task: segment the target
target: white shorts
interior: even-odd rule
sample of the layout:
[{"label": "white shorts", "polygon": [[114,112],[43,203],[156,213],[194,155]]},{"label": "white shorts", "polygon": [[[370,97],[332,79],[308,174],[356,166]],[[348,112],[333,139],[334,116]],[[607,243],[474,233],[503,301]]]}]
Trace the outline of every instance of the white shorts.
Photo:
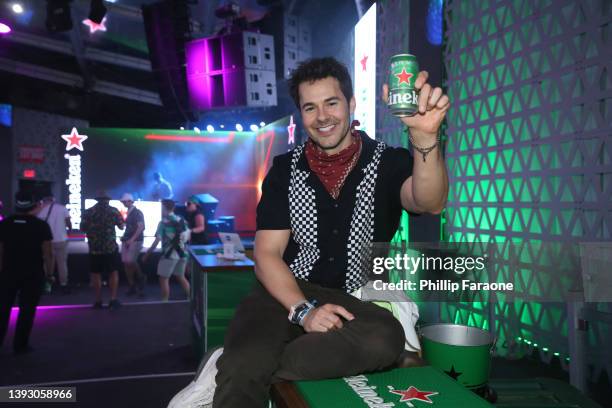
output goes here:
[{"label": "white shorts", "polygon": [[168,278],[173,275],[180,276],[184,276],[187,263],[187,259],[175,259],[161,258],[158,264],[157,269],[157,274],[162,277]]},{"label": "white shorts", "polygon": [[143,247],[143,241],[137,241],[131,244],[127,244],[127,242],[122,242],[121,251],[121,259],[123,263],[136,263],[139,255]]}]

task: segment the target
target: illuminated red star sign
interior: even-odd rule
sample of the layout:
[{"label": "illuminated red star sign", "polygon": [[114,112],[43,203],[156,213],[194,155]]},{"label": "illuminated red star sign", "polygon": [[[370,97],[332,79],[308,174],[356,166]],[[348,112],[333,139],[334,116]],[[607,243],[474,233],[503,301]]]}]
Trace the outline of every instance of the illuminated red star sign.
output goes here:
[{"label": "illuminated red star sign", "polygon": [[68,151],[74,148],[79,149],[77,150],[83,151],[83,142],[89,137],[85,135],[79,135],[77,130],[74,126],[69,134],[65,135],[61,135],[62,139],[63,139],[67,142],[66,151]]},{"label": "illuminated red star sign", "polygon": [[413,400],[417,400],[425,402],[431,404],[434,402],[429,399],[429,396],[438,394],[437,392],[419,391],[415,386],[411,386],[406,390],[388,390],[392,393],[401,396],[400,402],[405,402]]},{"label": "illuminated red star sign", "polygon": [[368,57],[369,56],[365,55],[364,56],[360,61],[360,62],[362,66],[362,71],[366,71],[366,66]]},{"label": "illuminated red star sign", "polygon": [[408,73],[404,70],[406,69],[402,69],[402,72],[398,74],[395,74],[399,81],[398,84],[405,83],[409,86],[410,86],[410,81],[413,76],[413,74],[412,73]]},{"label": "illuminated red star sign", "polygon": [[82,23],[88,26],[91,34],[95,33],[97,31],[101,31],[106,32],[107,30],[105,23],[106,23],[106,17],[104,17],[101,22],[102,23],[97,23],[90,20],[91,19],[86,19],[82,21]]},{"label": "illuminated red star sign", "polygon": [[293,115],[291,115],[290,119],[290,123],[287,128],[288,132],[288,144],[294,144],[295,142],[295,138],[294,136],[296,125],[295,126]]}]

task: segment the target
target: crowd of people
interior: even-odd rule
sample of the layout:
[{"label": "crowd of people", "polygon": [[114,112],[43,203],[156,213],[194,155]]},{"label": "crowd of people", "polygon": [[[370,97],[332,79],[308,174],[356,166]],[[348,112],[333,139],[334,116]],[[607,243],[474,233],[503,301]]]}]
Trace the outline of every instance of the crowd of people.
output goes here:
[{"label": "crowd of people", "polygon": [[[145,297],[146,275],[141,268],[161,241],[162,248],[157,267],[162,301],[168,301],[170,294],[169,278],[174,275],[189,298],[190,284],[186,277],[188,255],[186,244],[205,244],[205,222],[201,204],[194,195],[185,203],[187,216],[183,218],[175,213],[175,202],[171,199],[161,199],[162,218],[157,227],[154,242],[143,255],[145,220],[143,213],[136,207],[134,197],[129,193],[124,193],[120,200],[126,210],[125,218],[118,209],[110,205],[111,197],[106,191],[96,193],[96,204],[83,212],[80,228],[86,235],[89,253],[90,284],[94,291],[93,309],[105,308],[102,293],[103,280],[107,281],[110,291],[110,299],[106,307],[111,310],[116,310],[122,305],[118,298],[119,272],[122,265],[128,286],[126,296]],[[31,351],[29,336],[33,326],[36,309],[45,290],[56,283],[55,274],[57,269],[59,291],[63,294],[70,294],[70,287],[68,265],[68,233],[72,228],[69,212],[65,206],[57,202],[52,194],[39,200],[32,193],[20,191],[15,195],[15,214],[0,220],[0,347],[7,333],[12,308],[18,298],[19,312],[13,344],[14,353],[19,354]],[[125,230],[118,245],[116,228]]]}]

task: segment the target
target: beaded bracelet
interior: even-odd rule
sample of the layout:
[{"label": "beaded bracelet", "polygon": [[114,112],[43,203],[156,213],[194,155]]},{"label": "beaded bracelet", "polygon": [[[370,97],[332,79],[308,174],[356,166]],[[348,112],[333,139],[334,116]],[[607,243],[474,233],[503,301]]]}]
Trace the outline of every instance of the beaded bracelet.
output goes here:
[{"label": "beaded bracelet", "polygon": [[413,149],[417,151],[422,154],[423,160],[425,163],[426,161],[426,156],[437,147],[439,146],[440,142],[440,134],[438,131],[438,135],[435,143],[431,146],[423,148],[416,145],[412,136],[407,128],[406,127],[406,132],[409,136],[409,140],[412,145]]}]

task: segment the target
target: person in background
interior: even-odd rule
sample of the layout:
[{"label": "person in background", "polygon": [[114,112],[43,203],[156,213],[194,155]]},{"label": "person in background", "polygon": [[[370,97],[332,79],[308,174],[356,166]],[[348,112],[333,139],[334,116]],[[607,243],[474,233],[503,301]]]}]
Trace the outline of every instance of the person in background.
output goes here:
[{"label": "person in background", "polygon": [[167,199],[173,199],[173,192],[171,184],[166,180],[165,180],[160,172],[156,172],[152,175],[155,181],[153,188],[152,198],[157,201]]},{"label": "person in background", "polygon": [[144,263],[160,242],[162,242],[162,253],[157,267],[162,297],[162,301],[168,301],[170,292],[169,285],[169,279],[173,274],[182,286],[187,296],[190,294],[190,285],[185,276],[185,272],[188,255],[186,251],[185,246],[189,233],[184,219],[174,213],[175,203],[171,200],[162,200],[162,219],[158,225],[154,241],[143,258]]},{"label": "person in background", "polygon": [[126,229],[124,234],[121,239],[122,243],[121,252],[121,256],[129,286],[127,295],[131,296],[137,293],[140,297],[144,297],[144,293],[145,277],[138,263],[138,257],[143,247],[145,223],[143,212],[134,206],[134,199],[132,195],[128,193],[124,193],[120,201],[128,209],[126,221]]},{"label": "person in background", "polygon": [[87,235],[90,257],[91,278],[95,293],[95,302],[92,307],[99,310],[103,307],[101,294],[102,278],[102,273],[109,273],[109,284],[111,291],[111,299],[108,305],[111,310],[119,308],[121,304],[117,298],[117,291],[119,278],[118,269],[120,263],[115,227],[124,229],[124,221],[119,211],[109,205],[110,197],[104,190],[96,195],[97,204],[83,212],[81,228]]},{"label": "person in background", "polygon": [[19,191],[16,195],[16,214],[8,217],[0,222],[0,348],[8,330],[11,309],[18,294],[19,296],[19,311],[13,343],[14,354],[22,354],[32,351],[29,340],[34,321],[37,306],[40,299],[45,278],[45,271],[48,279],[52,279],[53,271],[52,241],[53,237],[49,225],[36,217],[41,207],[40,202],[35,200],[32,194]]},{"label": "person in background", "polygon": [[69,294],[70,292],[68,285],[68,272],[67,259],[68,255],[67,251],[68,243],[67,230],[71,230],[72,226],[69,212],[65,206],[56,202],[53,194],[43,198],[43,207],[38,213],[38,218],[46,221],[51,229],[53,235],[52,248],[54,263],[57,268],[61,290],[62,294]]},{"label": "person in background", "polygon": [[200,201],[196,195],[192,195],[186,203],[186,220],[191,233],[189,244],[194,245],[206,245],[205,222],[202,206]]}]

